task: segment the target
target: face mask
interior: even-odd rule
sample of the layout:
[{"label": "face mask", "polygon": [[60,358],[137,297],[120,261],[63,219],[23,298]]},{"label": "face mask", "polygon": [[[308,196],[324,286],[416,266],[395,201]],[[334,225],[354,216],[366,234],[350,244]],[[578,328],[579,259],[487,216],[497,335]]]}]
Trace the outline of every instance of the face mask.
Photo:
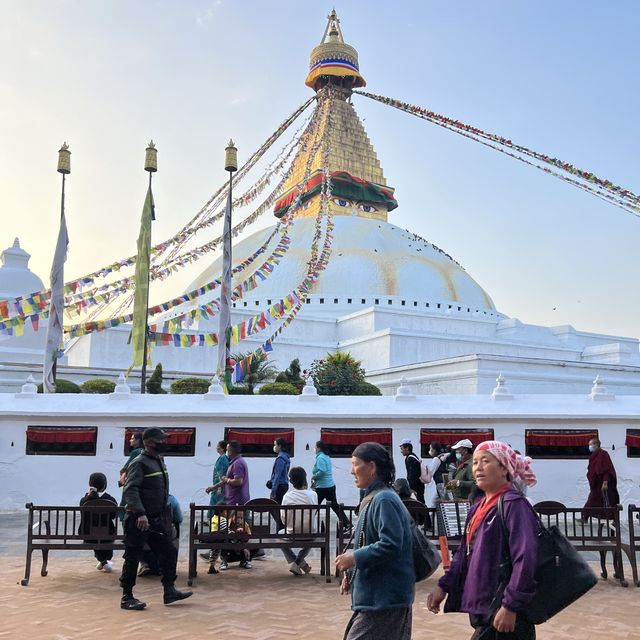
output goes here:
[{"label": "face mask", "polygon": [[273,452],[276,453],[278,453],[278,449],[277,446],[274,446],[273,448]]},{"label": "face mask", "polygon": [[463,457],[463,456],[460,452],[456,453],[456,459],[459,461],[461,461]]},{"label": "face mask", "polygon": [[593,445],[589,445],[588,448],[591,453],[595,451],[597,448],[597,447]]},{"label": "face mask", "polygon": [[429,453],[430,457],[435,458],[437,454],[436,451],[432,450],[430,450]]}]

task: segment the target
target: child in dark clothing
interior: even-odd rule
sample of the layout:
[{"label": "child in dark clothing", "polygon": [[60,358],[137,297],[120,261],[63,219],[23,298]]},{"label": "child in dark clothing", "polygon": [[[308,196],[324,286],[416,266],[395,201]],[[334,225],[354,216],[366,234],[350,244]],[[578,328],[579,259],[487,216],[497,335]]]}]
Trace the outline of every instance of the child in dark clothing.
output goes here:
[{"label": "child in dark clothing", "polygon": [[[112,496],[105,492],[107,485],[107,479],[104,473],[96,472],[90,475],[89,480],[89,490],[80,501],[80,506],[90,505],[96,501],[101,501],[100,503],[96,503],[95,506],[104,505],[104,502],[111,503],[117,507],[117,501]],[[108,523],[108,529],[110,533],[115,533],[115,525],[116,509],[111,513],[99,513],[93,514],[87,513],[83,513],[79,530],[80,535],[89,535],[92,526],[98,526]],[[106,572],[110,572],[114,569],[111,561],[113,557],[113,551],[96,549],[94,552],[95,557],[98,561],[95,569]],[[84,540],[87,542],[96,542],[96,540]]]}]

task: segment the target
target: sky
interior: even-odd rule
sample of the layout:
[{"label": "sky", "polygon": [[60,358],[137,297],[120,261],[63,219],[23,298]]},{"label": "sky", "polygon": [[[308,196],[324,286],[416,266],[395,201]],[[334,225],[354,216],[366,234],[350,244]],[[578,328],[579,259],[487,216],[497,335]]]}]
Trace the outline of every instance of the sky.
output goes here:
[{"label": "sky", "polygon": [[[134,253],[147,178],[143,169],[145,148],[151,137],[158,146],[159,172],[153,177],[157,218],[153,230],[154,243],[171,236],[194,215],[224,181],[224,147],[231,136],[236,142],[241,164],[311,92],[304,84],[311,49],[320,42],[332,4],[317,1],[169,0],[0,0],[0,248],[9,247],[15,236],[32,256],[30,266],[47,284],[60,213],[60,176],[56,171],[58,149],[64,140],[71,148],[72,173],[67,179],[66,213],[70,240],[65,276],[68,281]],[[640,4],[634,0],[612,2],[539,0],[531,3],[502,0],[433,2],[335,1],[346,41],[357,49],[368,91],[413,103],[492,132],[580,167],[640,194],[640,137],[637,28]],[[353,100],[400,205],[388,220],[428,239],[459,261],[492,298],[499,311],[524,322],[550,326],[570,324],[580,330],[640,338],[640,295],[635,277],[640,270],[640,219],[543,173],[429,123],[359,96]],[[167,281],[156,303],[180,293],[210,261],[205,257],[187,272]],[[199,244],[218,234],[216,228],[198,237]]]}]

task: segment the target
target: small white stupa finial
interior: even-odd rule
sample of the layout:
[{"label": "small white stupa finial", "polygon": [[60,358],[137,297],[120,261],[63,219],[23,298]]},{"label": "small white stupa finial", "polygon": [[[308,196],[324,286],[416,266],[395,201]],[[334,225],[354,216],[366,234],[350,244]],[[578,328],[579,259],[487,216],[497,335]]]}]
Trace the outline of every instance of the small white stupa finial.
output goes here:
[{"label": "small white stupa finial", "polygon": [[493,400],[509,400],[513,399],[513,395],[509,391],[506,386],[506,382],[505,378],[501,372],[496,379],[496,387],[492,390],[491,396]]},{"label": "small white stupa finial", "polygon": [[395,397],[396,401],[411,400],[415,400],[416,397],[411,387],[407,383],[407,379],[403,376],[400,380],[400,384],[397,389]]},{"label": "small white stupa finial", "polygon": [[592,400],[598,401],[607,400],[615,400],[615,395],[608,392],[603,379],[598,375],[597,375],[592,387],[591,392],[588,397]]}]

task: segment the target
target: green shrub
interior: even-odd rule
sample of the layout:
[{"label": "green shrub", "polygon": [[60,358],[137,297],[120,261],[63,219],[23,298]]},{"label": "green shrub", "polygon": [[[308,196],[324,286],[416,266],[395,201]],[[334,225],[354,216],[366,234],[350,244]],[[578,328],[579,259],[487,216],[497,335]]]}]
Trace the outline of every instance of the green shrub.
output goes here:
[{"label": "green shrub", "polygon": [[275,382],[289,383],[296,387],[299,394],[304,386],[305,382],[301,375],[301,366],[298,358],[294,358],[286,370],[279,373],[276,378]]},{"label": "green shrub", "polygon": [[181,378],[171,383],[171,394],[203,394],[207,393],[211,382],[207,379],[191,377],[192,378]]},{"label": "green shrub", "polygon": [[83,393],[88,394],[109,394],[114,392],[116,385],[116,383],[110,380],[98,378],[85,381],[80,387]]},{"label": "green shrub", "polygon": [[162,388],[163,376],[163,372],[162,365],[160,362],[155,368],[153,373],[150,378],[146,382],[146,392],[150,394],[163,394],[168,393]]},{"label": "green shrub", "polygon": [[299,393],[298,389],[292,384],[285,382],[276,382],[263,385],[258,391],[259,395],[298,395]]},{"label": "green shrub", "polygon": [[362,381],[356,385],[352,395],[363,396],[381,396],[382,394],[381,390],[374,385],[366,381]]},{"label": "green shrub", "polygon": [[[82,390],[79,385],[71,381],[63,379],[57,379],[56,384],[56,393],[82,393]],[[41,382],[38,386],[38,393],[43,393],[43,385]]]},{"label": "green shrub", "polygon": [[319,395],[356,395],[356,387],[364,381],[364,370],[360,367],[361,363],[348,353],[339,352],[335,354],[327,354],[326,359],[313,361],[311,368],[311,376]]},{"label": "green shrub", "polygon": [[229,391],[229,395],[254,395],[253,390],[247,386],[241,385],[234,385]]}]

